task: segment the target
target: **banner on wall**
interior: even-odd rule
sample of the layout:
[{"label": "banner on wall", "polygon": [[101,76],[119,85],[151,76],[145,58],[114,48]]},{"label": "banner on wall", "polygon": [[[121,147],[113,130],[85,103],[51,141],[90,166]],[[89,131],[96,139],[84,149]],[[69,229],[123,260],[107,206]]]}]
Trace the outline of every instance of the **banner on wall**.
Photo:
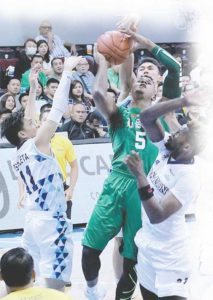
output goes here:
[{"label": "banner on wall", "polygon": [[[74,145],[79,165],[79,176],[73,196],[72,222],[75,224],[87,223],[97,200],[102,190],[103,183],[109,172],[111,163],[112,153],[112,148],[111,143],[105,143],[103,144],[92,144]],[[22,228],[24,223],[25,209],[19,209],[17,205],[19,197],[19,192],[17,178],[13,170],[11,161],[15,154],[16,148],[8,148],[6,149],[0,149],[0,230],[12,230]]]}]

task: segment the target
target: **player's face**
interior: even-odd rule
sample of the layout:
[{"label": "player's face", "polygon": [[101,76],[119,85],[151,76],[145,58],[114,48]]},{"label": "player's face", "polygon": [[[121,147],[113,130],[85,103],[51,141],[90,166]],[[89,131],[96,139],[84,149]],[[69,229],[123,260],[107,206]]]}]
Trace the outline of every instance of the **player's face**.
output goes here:
[{"label": "player's face", "polygon": [[28,118],[24,118],[23,123],[23,129],[21,131],[24,136],[23,137],[28,139],[30,138],[34,138],[36,135],[37,130],[37,126],[36,124],[32,119]]},{"label": "player's face", "polygon": [[145,62],[140,66],[139,67],[137,71],[137,79],[139,79],[144,76],[148,76],[152,78],[154,80],[155,84],[159,83],[161,81],[161,77],[159,73],[159,70],[157,66],[150,62]]},{"label": "player's face", "polygon": [[139,79],[138,78],[134,84],[133,83],[132,91],[133,95],[137,96],[135,97],[141,96],[142,99],[150,99],[150,100],[154,97],[155,93],[155,86],[153,81],[151,78],[144,76]]},{"label": "player's face", "polygon": [[191,150],[190,144],[189,143],[187,139],[187,133],[189,129],[186,126],[170,136],[168,140],[165,144],[166,148],[171,151],[171,154],[174,159],[187,159]]}]

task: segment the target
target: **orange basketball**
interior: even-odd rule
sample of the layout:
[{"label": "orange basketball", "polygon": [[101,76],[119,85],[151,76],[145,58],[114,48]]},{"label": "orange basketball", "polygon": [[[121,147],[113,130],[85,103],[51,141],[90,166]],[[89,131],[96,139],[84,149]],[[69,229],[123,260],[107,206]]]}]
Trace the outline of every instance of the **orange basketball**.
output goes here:
[{"label": "orange basketball", "polygon": [[133,42],[131,38],[125,34],[118,31],[108,31],[103,34],[98,38],[97,45],[97,49],[106,59],[106,60],[115,65],[121,64],[129,55],[132,48],[132,46]]}]

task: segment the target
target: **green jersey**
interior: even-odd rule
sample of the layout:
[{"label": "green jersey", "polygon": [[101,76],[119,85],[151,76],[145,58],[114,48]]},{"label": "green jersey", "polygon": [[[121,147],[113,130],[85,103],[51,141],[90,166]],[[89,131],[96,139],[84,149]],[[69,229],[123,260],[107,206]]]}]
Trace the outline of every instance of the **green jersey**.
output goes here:
[{"label": "green jersey", "polygon": [[126,155],[130,154],[131,151],[134,150],[138,152],[144,164],[144,170],[147,175],[149,171],[158,154],[158,150],[156,146],[151,142],[142,126],[140,119],[140,115],[141,109],[137,108],[129,108],[119,107],[117,113],[111,119],[111,123],[110,127],[109,132],[111,138],[114,155],[112,161],[112,170],[130,174],[127,166],[123,161]]}]

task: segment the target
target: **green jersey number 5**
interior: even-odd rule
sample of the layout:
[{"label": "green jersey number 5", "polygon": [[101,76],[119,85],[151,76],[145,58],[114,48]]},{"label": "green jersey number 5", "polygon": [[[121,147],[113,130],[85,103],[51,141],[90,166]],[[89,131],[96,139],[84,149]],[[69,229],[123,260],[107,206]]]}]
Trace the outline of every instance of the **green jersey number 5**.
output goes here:
[{"label": "green jersey number 5", "polygon": [[145,148],[146,144],[146,138],[145,140],[146,133],[144,132],[136,131],[135,147],[136,149],[143,150]]}]

